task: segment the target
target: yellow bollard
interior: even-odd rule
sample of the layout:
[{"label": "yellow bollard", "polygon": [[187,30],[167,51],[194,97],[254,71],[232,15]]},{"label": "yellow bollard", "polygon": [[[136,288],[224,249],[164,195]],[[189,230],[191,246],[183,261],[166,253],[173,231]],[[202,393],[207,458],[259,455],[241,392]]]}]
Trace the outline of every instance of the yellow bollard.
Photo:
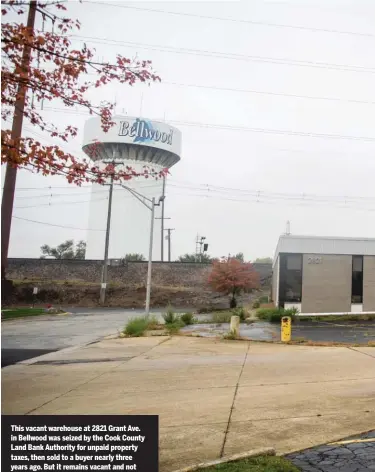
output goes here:
[{"label": "yellow bollard", "polygon": [[281,341],[284,342],[289,342],[291,339],[291,317],[283,317],[281,320]]}]

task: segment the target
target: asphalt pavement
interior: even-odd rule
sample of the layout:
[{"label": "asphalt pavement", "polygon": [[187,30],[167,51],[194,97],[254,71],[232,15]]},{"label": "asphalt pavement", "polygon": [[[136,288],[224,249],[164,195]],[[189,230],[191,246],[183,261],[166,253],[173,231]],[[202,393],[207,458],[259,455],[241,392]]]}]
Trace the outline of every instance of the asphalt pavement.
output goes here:
[{"label": "asphalt pavement", "polygon": [[375,430],[364,434],[348,438],[335,442],[302,451],[286,456],[289,459],[303,472],[371,472],[375,471]]},{"label": "asphalt pavement", "polygon": [[2,322],[2,331],[1,335],[2,345],[2,367],[45,354],[66,348],[90,343],[109,335],[122,331],[128,320],[133,317],[142,315],[144,311],[117,309],[74,309],[73,314],[31,317]]},{"label": "asphalt pavement", "polygon": [[302,321],[292,324],[292,334],[293,338],[302,338],[313,341],[352,343],[366,344],[370,341],[375,342],[375,320],[353,322],[353,321],[339,321]]},{"label": "asphalt pavement", "polygon": [[[2,367],[45,354],[66,348],[94,342],[106,336],[120,332],[124,327],[129,319],[143,314],[144,310],[113,308],[79,308],[63,307],[72,314],[34,317],[11,320],[2,322]],[[300,338],[316,341],[328,341],[366,344],[370,341],[375,341],[375,321],[361,322],[325,322],[303,321],[292,325],[292,339]],[[156,316],[160,317],[162,311],[159,309],[151,310]],[[278,325],[272,325],[272,329],[279,333]],[[180,309],[175,312],[185,312],[186,310]]]}]

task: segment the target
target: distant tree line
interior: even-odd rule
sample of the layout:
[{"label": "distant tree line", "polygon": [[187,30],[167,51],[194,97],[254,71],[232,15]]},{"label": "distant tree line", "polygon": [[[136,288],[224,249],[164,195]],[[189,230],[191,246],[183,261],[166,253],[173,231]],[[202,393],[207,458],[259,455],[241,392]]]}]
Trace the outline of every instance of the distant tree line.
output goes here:
[{"label": "distant tree line", "polygon": [[[41,247],[41,254],[40,258],[44,259],[48,257],[56,259],[85,259],[86,251],[86,241],[81,240],[75,245],[73,240],[67,240],[55,247],[52,247],[46,244]],[[219,258],[212,257],[205,253],[200,254],[192,253],[187,253],[178,257],[177,262],[202,263],[212,263],[218,261]],[[142,262],[147,260],[142,253],[128,253],[121,259],[125,262]],[[246,263],[244,253],[240,252],[232,256],[230,254],[227,258],[237,260],[242,263]],[[252,263],[272,263],[272,258],[270,257],[256,258]]]},{"label": "distant tree line", "polygon": [[41,254],[40,258],[45,259],[49,257],[56,259],[85,259],[86,249],[86,241],[81,240],[75,245],[73,240],[67,240],[55,247],[52,247],[46,244],[41,247]]}]

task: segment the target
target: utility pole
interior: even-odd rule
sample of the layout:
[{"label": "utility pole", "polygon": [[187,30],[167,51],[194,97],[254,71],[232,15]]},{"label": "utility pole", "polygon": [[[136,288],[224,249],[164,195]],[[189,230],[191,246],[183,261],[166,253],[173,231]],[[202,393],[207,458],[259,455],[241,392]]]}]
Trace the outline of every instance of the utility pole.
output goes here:
[{"label": "utility pole", "polygon": [[[2,271],[1,278],[5,280],[5,272],[7,264],[13,208],[17,173],[17,168],[7,163],[2,200],[1,215],[2,213],[1,234],[1,259]],[[27,88],[24,84],[27,83],[29,72],[29,67],[31,59],[31,49],[29,45],[25,43],[22,56],[21,65],[21,69],[22,83],[19,83],[16,97],[11,135],[11,139],[16,142],[20,139],[22,134],[23,116],[26,98]],[[35,18],[37,7],[37,2],[32,0],[29,8],[27,24],[27,28],[30,34],[34,31]]]},{"label": "utility pole", "polygon": [[170,218],[163,216],[165,215],[164,210],[165,212],[164,204],[165,198],[165,194],[166,178],[167,177],[163,176],[162,198],[161,209],[161,218],[154,218],[156,219],[160,219],[161,221],[161,260],[163,263],[164,259],[164,222],[167,218],[168,220],[172,218]]},{"label": "utility pole", "polygon": [[197,238],[197,244],[199,244],[199,255],[198,253],[199,258],[199,262],[202,262],[202,255],[204,251],[203,250],[204,242],[206,239],[206,237],[202,236],[199,241]]},{"label": "utility pole", "polygon": [[115,166],[120,163],[115,163],[115,150],[113,150],[113,157],[112,161],[108,162],[102,161],[105,163],[109,163],[113,165],[113,172],[111,176],[109,187],[109,195],[108,204],[107,221],[106,232],[104,257],[103,262],[101,283],[100,296],[100,303],[103,304],[105,303],[106,293],[107,280],[108,276],[108,258],[110,235],[111,218],[112,206],[112,202],[114,182],[114,176]]},{"label": "utility pole", "polygon": [[168,238],[168,262],[171,262],[171,231],[176,230],[173,228],[167,228],[166,230],[168,234],[166,238],[167,240]]},{"label": "utility pole", "polygon": [[112,173],[109,191],[108,211],[107,216],[107,221],[105,243],[105,248],[103,264],[102,273],[101,285],[100,294],[100,303],[103,304],[105,303],[106,290],[108,269],[108,260],[109,240],[110,234],[111,214],[112,208],[113,186],[114,177]]}]

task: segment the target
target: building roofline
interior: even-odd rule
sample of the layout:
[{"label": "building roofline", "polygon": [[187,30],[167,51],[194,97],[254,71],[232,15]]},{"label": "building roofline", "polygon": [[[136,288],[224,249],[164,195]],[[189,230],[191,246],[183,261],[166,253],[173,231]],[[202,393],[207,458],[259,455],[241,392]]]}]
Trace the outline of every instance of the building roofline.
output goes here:
[{"label": "building roofline", "polygon": [[[337,241],[343,242],[347,242],[351,244],[356,242],[359,243],[370,243],[372,247],[375,243],[375,238],[355,237],[346,237],[324,236],[320,236],[298,235],[291,235],[283,234],[279,237],[274,256],[273,264],[273,268],[277,261],[280,251],[282,245],[284,241],[289,241],[293,240],[298,241],[305,240],[309,240],[312,242]],[[347,254],[345,251],[341,254]]]},{"label": "building roofline", "polygon": [[284,235],[280,235],[279,240],[282,238],[295,239],[303,239],[324,240],[338,240],[357,241],[375,241],[375,238],[355,237],[347,237],[325,236],[303,235],[290,235],[282,234]]}]

